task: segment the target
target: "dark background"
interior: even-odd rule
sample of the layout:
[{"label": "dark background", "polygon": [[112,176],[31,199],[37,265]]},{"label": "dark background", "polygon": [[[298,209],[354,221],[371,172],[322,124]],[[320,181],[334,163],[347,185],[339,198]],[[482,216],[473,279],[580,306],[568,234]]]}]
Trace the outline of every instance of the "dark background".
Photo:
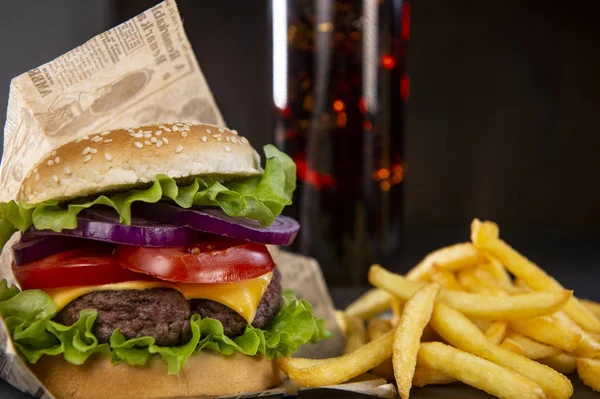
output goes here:
[{"label": "dark background", "polygon": [[[503,227],[561,227],[579,231],[600,228],[600,197],[598,152],[600,148],[600,24],[597,19],[600,3],[595,1],[515,0],[493,1],[428,0],[412,2],[412,30],[408,61],[411,84],[406,133],[405,219],[407,226],[464,226],[475,216],[496,220]],[[271,63],[269,2],[265,0],[180,0],[179,5],[187,33],[227,123],[247,135],[258,148],[271,140]],[[156,0],[57,0],[52,2],[24,1],[4,3],[0,21],[0,46],[3,56],[0,66],[0,87],[5,88],[0,107],[5,108],[10,78],[50,60],[114,25],[127,19],[155,4]]]}]

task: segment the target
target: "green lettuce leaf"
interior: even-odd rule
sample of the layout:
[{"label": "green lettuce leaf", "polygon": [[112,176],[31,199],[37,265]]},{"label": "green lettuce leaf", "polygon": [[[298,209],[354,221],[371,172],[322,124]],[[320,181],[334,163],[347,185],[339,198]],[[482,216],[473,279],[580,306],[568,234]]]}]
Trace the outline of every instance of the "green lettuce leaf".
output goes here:
[{"label": "green lettuce leaf", "polygon": [[141,337],[127,340],[118,329],[114,331],[107,344],[99,344],[92,331],[92,327],[97,316],[97,311],[92,309],[83,310],[78,321],[69,327],[51,320],[57,312],[57,306],[47,294],[39,290],[29,290],[20,292],[14,287],[8,287],[4,279],[0,284],[0,316],[4,319],[15,344],[27,361],[34,364],[43,355],[63,355],[68,362],[79,365],[84,363],[92,354],[99,352],[111,357],[112,364],[125,363],[134,366],[144,366],[152,354],[160,355],[166,362],[169,374],[176,374],[181,370],[189,358],[203,350],[209,350],[227,356],[238,352],[248,356],[263,355],[270,359],[291,355],[302,345],[329,338],[331,334],[326,330],[324,320],[314,317],[312,307],[306,301],[296,299],[293,293],[287,290],[283,292],[284,305],[281,310],[263,330],[248,325],[242,335],[232,338],[227,337],[224,333],[222,324],[217,320],[193,315],[190,321],[192,336],[189,342],[176,346],[158,346],[152,337]]},{"label": "green lettuce leaf", "polygon": [[265,171],[263,175],[223,183],[213,178],[197,178],[190,184],[181,186],[174,180],[165,175],[157,175],[151,186],[145,189],[134,189],[106,196],[102,195],[93,198],[79,199],[65,205],[56,201],[48,201],[34,205],[12,202],[0,204],[0,250],[16,230],[24,231],[32,225],[41,230],[48,229],[59,232],[65,229],[73,229],[77,227],[77,215],[85,209],[95,206],[107,206],[113,208],[118,214],[122,224],[131,224],[131,205],[135,202],[155,203],[159,201],[171,201],[183,208],[194,206],[218,206],[228,215],[234,217],[244,217],[258,221],[264,226],[269,226],[282,211],[285,206],[290,205],[296,184],[296,167],[291,158],[271,145],[266,145],[264,149],[266,157]]}]

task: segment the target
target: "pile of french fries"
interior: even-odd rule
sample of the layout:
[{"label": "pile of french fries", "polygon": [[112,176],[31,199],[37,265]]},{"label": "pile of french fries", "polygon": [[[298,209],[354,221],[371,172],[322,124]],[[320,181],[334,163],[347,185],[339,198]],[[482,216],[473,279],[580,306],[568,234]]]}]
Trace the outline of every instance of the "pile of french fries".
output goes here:
[{"label": "pile of french fries", "polygon": [[[471,226],[471,242],[453,245],[432,252],[404,276],[393,273],[375,264],[369,270],[369,281],[375,288],[359,298],[344,311],[338,312],[339,322],[346,335],[346,353],[338,358],[322,359],[285,358],[278,360],[280,368],[298,385],[310,387],[340,384],[369,372],[390,380],[395,380],[401,398],[408,399],[413,385],[420,387],[431,384],[449,384],[460,381],[500,398],[570,398],[573,393],[571,382],[565,375],[577,372],[582,382],[600,392],[600,304],[577,298],[552,277],[500,239],[498,226],[494,223],[475,219]],[[393,317],[385,317],[391,310]]]}]

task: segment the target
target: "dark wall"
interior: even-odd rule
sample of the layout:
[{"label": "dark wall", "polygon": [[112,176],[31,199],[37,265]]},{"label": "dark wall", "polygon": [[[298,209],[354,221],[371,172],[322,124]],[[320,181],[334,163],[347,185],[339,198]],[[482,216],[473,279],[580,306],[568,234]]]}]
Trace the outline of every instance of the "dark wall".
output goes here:
[{"label": "dark wall", "polygon": [[[597,152],[600,148],[600,51],[600,25],[597,21],[600,3],[591,0],[566,2],[557,0],[505,1],[431,0],[412,2],[412,32],[409,54],[411,89],[405,138],[407,171],[405,185],[407,223],[411,225],[464,225],[474,216],[496,219],[501,225],[570,226],[600,226],[600,186],[596,184],[600,171]],[[180,0],[179,5],[187,32],[216,99],[229,125],[249,136],[257,147],[271,140],[271,103],[269,3],[265,0]],[[0,49],[5,56],[0,67],[0,80],[6,96],[10,77],[49,60],[113,25],[131,17],[156,3],[152,0],[104,1],[61,0],[50,5],[33,0],[8,3],[0,17]]]},{"label": "dark wall", "polygon": [[600,3],[593,1],[468,1],[435,0],[413,2],[413,30],[409,63],[412,80],[406,151],[407,169],[407,206],[408,222],[416,224],[452,224],[467,221],[475,215],[494,219],[504,224],[569,225],[600,225],[600,187],[597,183],[600,170],[597,153],[600,148],[600,24],[597,19]]}]

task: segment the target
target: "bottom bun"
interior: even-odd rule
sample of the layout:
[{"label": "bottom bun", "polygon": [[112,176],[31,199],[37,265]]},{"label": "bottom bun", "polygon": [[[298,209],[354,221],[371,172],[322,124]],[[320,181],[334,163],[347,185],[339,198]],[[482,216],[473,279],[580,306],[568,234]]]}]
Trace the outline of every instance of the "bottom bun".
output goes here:
[{"label": "bottom bun", "polygon": [[166,363],[157,356],[152,356],[145,367],[135,367],[124,364],[112,365],[109,357],[98,355],[88,359],[84,365],[77,366],[66,362],[62,356],[44,356],[34,365],[30,365],[32,370],[49,391],[58,399],[95,399],[148,398],[154,399],[165,398],[210,397],[265,390],[280,384],[283,376],[274,362],[262,357],[250,357],[237,353],[230,356],[225,356],[206,351],[189,358],[182,371],[174,375],[168,375]]}]

